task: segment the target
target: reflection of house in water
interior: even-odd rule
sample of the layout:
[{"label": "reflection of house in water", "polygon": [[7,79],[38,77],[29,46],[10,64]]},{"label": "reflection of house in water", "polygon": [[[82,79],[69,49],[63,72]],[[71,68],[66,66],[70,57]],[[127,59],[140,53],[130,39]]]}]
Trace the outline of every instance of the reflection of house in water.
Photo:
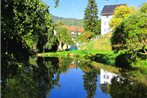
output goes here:
[{"label": "reflection of house in water", "polygon": [[111,72],[106,71],[102,69],[100,69],[100,84],[111,84],[111,80],[115,77],[119,76]]}]

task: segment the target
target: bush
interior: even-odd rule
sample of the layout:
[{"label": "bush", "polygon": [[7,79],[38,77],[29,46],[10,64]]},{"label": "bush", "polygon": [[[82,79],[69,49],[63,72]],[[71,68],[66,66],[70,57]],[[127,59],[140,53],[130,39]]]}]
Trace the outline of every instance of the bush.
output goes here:
[{"label": "bush", "polygon": [[127,53],[123,53],[119,55],[118,55],[115,60],[115,65],[119,67],[126,68],[131,67],[129,66],[131,63],[130,56],[131,55]]},{"label": "bush", "polygon": [[85,42],[90,40],[94,35],[92,32],[89,32],[87,31],[83,33],[79,36],[78,36],[76,40],[80,42]]},{"label": "bush", "polygon": [[132,67],[140,69],[141,73],[143,73],[147,74],[147,60],[142,60],[141,58],[137,58],[136,61],[131,64]]}]

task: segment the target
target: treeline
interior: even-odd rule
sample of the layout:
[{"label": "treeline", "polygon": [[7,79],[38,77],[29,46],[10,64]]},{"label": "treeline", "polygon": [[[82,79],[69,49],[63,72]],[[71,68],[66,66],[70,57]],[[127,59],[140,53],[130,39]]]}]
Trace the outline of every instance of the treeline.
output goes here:
[{"label": "treeline", "polygon": [[112,28],[112,32],[113,32],[111,40],[112,48],[112,50],[119,54],[117,58],[116,59],[116,65],[118,65],[124,67],[128,67],[124,65],[126,65],[139,66],[140,68],[144,68],[147,64],[146,60],[147,58],[147,3],[145,3],[139,8],[141,9],[136,9],[131,7],[123,6],[121,6],[115,9],[114,16],[111,20],[110,25]]}]

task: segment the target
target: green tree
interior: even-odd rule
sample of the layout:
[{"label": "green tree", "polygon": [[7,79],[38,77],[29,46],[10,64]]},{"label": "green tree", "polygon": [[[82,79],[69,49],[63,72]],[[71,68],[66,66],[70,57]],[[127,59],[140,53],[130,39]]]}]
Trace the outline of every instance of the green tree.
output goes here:
[{"label": "green tree", "polygon": [[139,13],[131,16],[121,23],[119,27],[117,27],[113,33],[111,40],[112,45],[112,49],[115,51],[119,51],[123,50],[127,51],[131,53],[133,58],[137,56],[138,52],[139,53],[146,55],[147,55],[147,50],[146,52],[147,48],[146,49],[147,45],[147,23],[146,25],[147,21],[147,15],[145,14],[141,14]]},{"label": "green tree", "polygon": [[[35,0],[31,1],[26,0],[20,1],[22,0],[10,0],[12,1],[3,0],[2,3],[3,3],[2,6],[2,52],[4,53],[17,55],[19,50],[21,55],[21,53],[27,54],[28,50],[28,49],[32,49],[33,45],[33,44],[37,44],[37,48],[38,48],[40,52],[42,52],[45,45],[48,40],[49,40],[51,46],[52,43],[50,41],[53,36],[52,30],[52,23],[51,16],[49,13],[48,8],[44,3],[39,0]],[[15,46],[15,51],[14,49]]]},{"label": "green tree", "polygon": [[91,32],[87,31],[85,32],[84,32],[80,35],[76,37],[76,41],[79,42],[84,42],[88,41],[92,38],[94,34]]},{"label": "green tree", "polygon": [[88,0],[88,4],[85,10],[84,22],[82,23],[84,23],[84,27],[85,31],[93,32],[95,35],[99,35],[100,34],[97,29],[98,16],[97,15],[98,11],[96,1],[94,0]]},{"label": "green tree", "polygon": [[143,13],[147,13],[147,3],[144,3],[141,7],[139,11]]},{"label": "green tree", "polygon": [[71,44],[72,43],[72,39],[70,34],[68,30],[66,28],[62,27],[60,28],[58,28],[57,33],[57,35],[56,35],[59,42],[67,44]]},{"label": "green tree", "polygon": [[118,7],[117,7],[114,12],[114,15],[110,22],[110,24],[109,24],[112,29],[114,29],[118,26],[119,26],[122,21],[127,18],[131,15],[136,13],[136,9],[134,7],[130,7],[123,5]]},{"label": "green tree", "polygon": [[101,34],[101,19],[99,19],[97,23],[97,27],[96,25],[98,33],[99,34]]},{"label": "green tree", "polygon": [[[70,45],[74,43],[72,39],[72,37],[69,31],[64,27],[62,22],[57,22],[55,25],[55,29],[56,35],[55,35],[59,43],[59,48],[61,48],[62,51],[63,49],[63,45],[66,45],[67,48],[67,45]],[[57,49],[59,50],[61,49]]]}]

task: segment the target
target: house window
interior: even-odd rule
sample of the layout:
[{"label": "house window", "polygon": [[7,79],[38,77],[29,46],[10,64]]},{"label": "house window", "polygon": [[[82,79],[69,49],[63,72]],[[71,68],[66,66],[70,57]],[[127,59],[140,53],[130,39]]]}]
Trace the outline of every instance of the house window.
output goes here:
[{"label": "house window", "polygon": [[107,75],[107,79],[109,79],[109,75]]},{"label": "house window", "polygon": [[109,18],[109,16],[105,16],[105,18]]},{"label": "house window", "polygon": [[105,75],[102,77],[105,78]]}]

